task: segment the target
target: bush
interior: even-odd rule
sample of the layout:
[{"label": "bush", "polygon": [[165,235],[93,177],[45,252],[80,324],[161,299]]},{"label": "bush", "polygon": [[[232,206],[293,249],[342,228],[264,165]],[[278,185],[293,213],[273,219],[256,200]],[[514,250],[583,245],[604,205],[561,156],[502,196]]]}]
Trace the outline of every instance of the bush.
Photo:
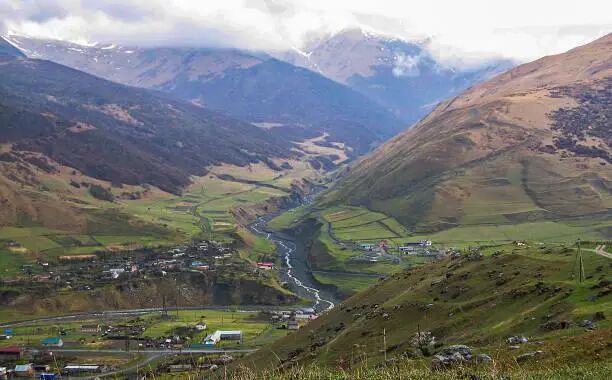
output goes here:
[{"label": "bush", "polygon": [[91,184],[89,188],[89,192],[94,198],[106,201],[112,202],[114,199],[114,197],[111,191],[99,185],[93,184]]}]

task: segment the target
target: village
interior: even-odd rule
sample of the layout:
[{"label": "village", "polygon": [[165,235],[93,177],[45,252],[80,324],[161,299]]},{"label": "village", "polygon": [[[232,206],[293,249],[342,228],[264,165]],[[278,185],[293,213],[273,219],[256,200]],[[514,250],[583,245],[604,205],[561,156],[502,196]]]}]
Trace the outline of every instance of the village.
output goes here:
[{"label": "village", "polygon": [[[41,379],[55,379],[59,374],[69,376],[104,373],[118,370],[122,366],[112,362],[93,362],[85,353],[89,352],[97,358],[100,354],[122,352],[126,354],[169,356],[186,354],[217,357],[219,352],[249,352],[282,336],[294,332],[317,317],[313,308],[298,308],[289,310],[244,311],[236,310],[165,310],[143,314],[133,317],[109,318],[100,323],[98,319],[68,320],[64,322],[41,322],[2,328],[2,337],[0,341],[0,379],[37,377]],[[174,371],[188,364],[167,364],[162,365],[164,371]],[[231,355],[224,354],[222,361],[234,360]],[[79,357],[72,357],[75,350],[80,352]]]},{"label": "village", "polygon": [[56,290],[88,291],[128,279],[132,280],[158,278],[166,276],[170,273],[185,272],[205,273],[210,272],[217,272],[225,270],[249,273],[255,276],[266,276],[265,272],[274,268],[274,263],[268,262],[257,263],[257,267],[253,268],[247,265],[239,258],[237,250],[215,241],[195,241],[190,244],[178,246],[168,250],[162,251],[151,249],[145,249],[112,253],[104,252],[97,254],[62,256],[53,261],[39,261],[35,264],[26,264],[21,267],[22,274],[16,278],[8,279],[0,279],[1,285],[17,287],[47,287],[51,286]]}]

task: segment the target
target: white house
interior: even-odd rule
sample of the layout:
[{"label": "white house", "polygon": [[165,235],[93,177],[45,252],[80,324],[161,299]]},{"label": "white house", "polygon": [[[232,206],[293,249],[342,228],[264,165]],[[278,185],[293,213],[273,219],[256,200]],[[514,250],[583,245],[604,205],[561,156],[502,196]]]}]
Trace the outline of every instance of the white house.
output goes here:
[{"label": "white house", "polygon": [[222,340],[242,340],[242,332],[239,330],[216,330],[214,334],[209,334],[204,340],[204,345],[215,345]]}]

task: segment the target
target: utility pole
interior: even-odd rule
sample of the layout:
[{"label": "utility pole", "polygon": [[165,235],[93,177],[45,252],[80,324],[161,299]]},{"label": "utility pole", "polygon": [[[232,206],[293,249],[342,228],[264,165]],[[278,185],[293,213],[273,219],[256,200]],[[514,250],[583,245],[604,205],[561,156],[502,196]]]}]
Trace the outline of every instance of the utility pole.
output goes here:
[{"label": "utility pole", "polygon": [[583,282],[585,277],[583,259],[581,251],[581,239],[578,239],[577,241],[578,251],[577,249],[578,261],[578,269],[579,271],[578,276],[579,284]]},{"label": "utility pole", "polygon": [[384,357],[385,363],[387,360],[386,341],[386,330],[387,329],[383,328],[383,347]]}]

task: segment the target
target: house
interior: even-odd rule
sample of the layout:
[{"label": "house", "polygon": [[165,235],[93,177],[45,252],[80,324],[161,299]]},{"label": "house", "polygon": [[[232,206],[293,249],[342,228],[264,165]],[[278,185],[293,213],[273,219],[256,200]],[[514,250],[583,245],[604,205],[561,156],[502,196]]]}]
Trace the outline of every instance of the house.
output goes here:
[{"label": "house", "polygon": [[113,269],[109,269],[109,273],[110,273],[112,278],[115,279],[117,279],[121,274],[125,273],[125,269],[123,268],[111,268]]},{"label": "house", "polygon": [[316,312],[314,308],[302,308],[300,311],[303,313],[301,314],[312,315],[316,313]]},{"label": "house", "polygon": [[77,365],[79,364],[70,364],[63,367],[62,373],[66,375],[75,375],[87,373],[99,373],[104,372],[105,368],[104,366],[95,364]]},{"label": "house", "polygon": [[175,365],[170,365],[168,368],[169,372],[173,373],[180,372],[188,371],[192,370],[192,365],[188,364],[179,364]]},{"label": "house", "polygon": [[416,251],[416,247],[412,246],[400,246],[399,248],[400,252],[409,253],[417,252]]},{"label": "house", "polygon": [[63,340],[59,337],[48,337],[50,338],[46,338],[41,341],[41,344],[46,347],[62,347],[63,345]]},{"label": "house", "polygon": [[274,268],[274,263],[270,262],[258,262],[257,265],[258,269],[266,270],[270,270]]},{"label": "house", "polygon": [[297,320],[289,320],[287,323],[287,329],[290,330],[298,330],[299,328],[299,324]]},{"label": "house", "polygon": [[15,376],[20,377],[30,377],[34,376],[35,372],[33,367],[31,363],[27,364],[16,365],[14,371]]},{"label": "house", "polygon": [[417,242],[406,242],[402,245],[407,247],[410,246],[425,247],[429,247],[433,245],[432,241],[428,240],[421,240]]},{"label": "house", "polygon": [[218,330],[214,333],[209,335],[204,339],[203,344],[207,346],[212,346],[218,344],[222,340],[242,340],[242,332],[239,330]]},{"label": "house", "polygon": [[82,325],[80,331],[84,333],[92,333],[96,334],[101,332],[102,329],[100,325],[98,324],[91,324],[87,325]]},{"label": "house", "polygon": [[203,331],[207,329],[207,327],[206,323],[202,322],[199,322],[199,323],[195,325],[195,329],[199,331]]},{"label": "house", "polygon": [[12,347],[0,347],[0,361],[9,361],[16,360],[20,359],[23,353],[23,350],[18,347],[14,346]]},{"label": "house", "polygon": [[34,364],[33,367],[35,372],[36,372],[40,373],[49,372],[51,369],[50,365],[44,364]]},{"label": "house", "polygon": [[375,244],[371,243],[361,243],[359,246],[363,249],[369,251],[373,250],[376,246]]}]

